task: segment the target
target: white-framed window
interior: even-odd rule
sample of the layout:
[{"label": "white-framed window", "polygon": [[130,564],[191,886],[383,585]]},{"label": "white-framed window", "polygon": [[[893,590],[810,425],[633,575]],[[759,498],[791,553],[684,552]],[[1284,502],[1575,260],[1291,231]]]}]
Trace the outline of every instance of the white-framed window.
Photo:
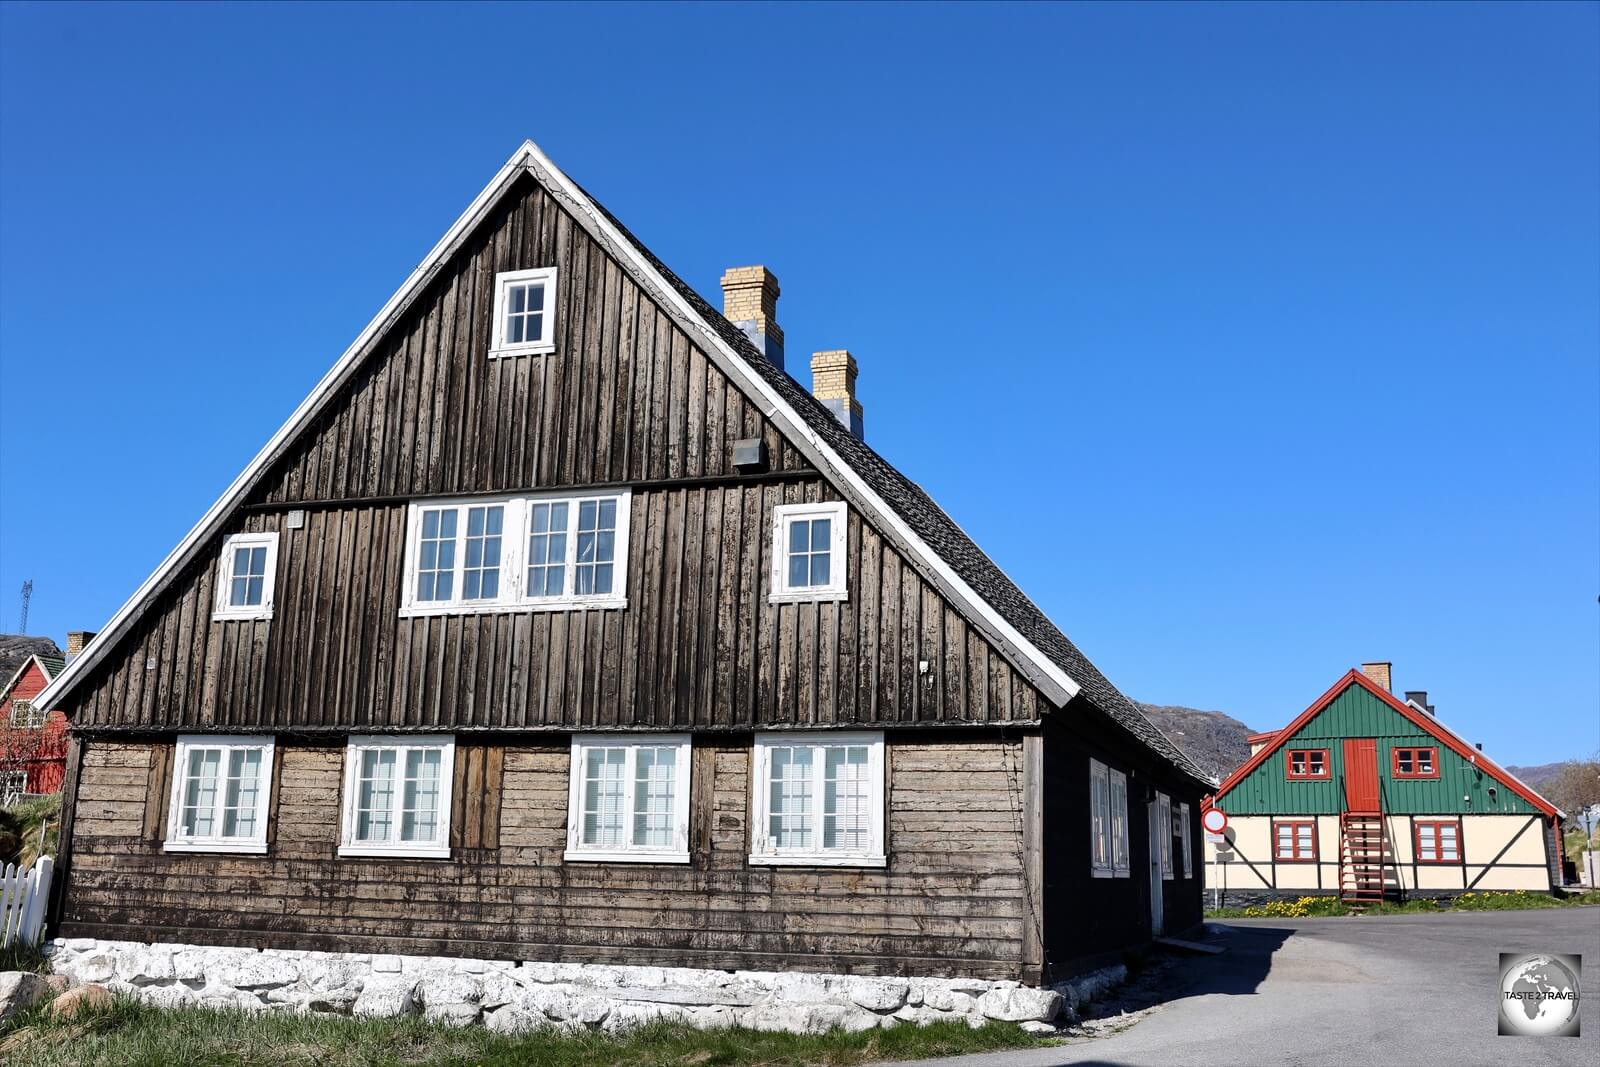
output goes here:
[{"label": "white-framed window", "polygon": [[1177,807],[1177,821],[1173,831],[1178,840],[1182,862],[1182,874],[1185,879],[1192,878],[1192,846],[1190,830],[1190,810],[1188,802],[1181,802]]},{"label": "white-framed window", "polygon": [[26,795],[28,775],[26,771],[0,772],[0,806],[9,806],[18,802]]},{"label": "white-framed window", "polygon": [[1126,877],[1130,874],[1129,861],[1127,808],[1127,781],[1125,773],[1112,769],[1095,759],[1090,759],[1091,873],[1093,877]]},{"label": "white-framed window", "polygon": [[847,540],[847,511],[844,502],[776,505],[774,509],[772,558],[773,562],[771,601],[840,600],[847,598],[846,544]]},{"label": "white-framed window", "polygon": [[235,534],[225,540],[218,565],[213,619],[272,619],[278,536],[276,532]]},{"label": "white-framed window", "polygon": [[340,856],[392,856],[448,858],[454,764],[454,737],[449,735],[425,736],[350,736],[347,747]]},{"label": "white-framed window", "polygon": [[180,735],[176,738],[165,851],[266,853],[266,835],[275,743],[272,737],[225,735]]},{"label": "white-framed window", "polygon": [[557,285],[557,268],[551,267],[499,273],[496,277],[493,336],[489,354],[491,358],[551,353],[555,350],[554,334]]},{"label": "white-framed window", "polygon": [[686,863],[690,860],[688,838],[691,742],[688,734],[654,735],[644,739],[592,734],[572,737],[566,860]]},{"label": "white-framed window", "polygon": [[884,743],[882,732],[759,733],[755,739],[752,774],[752,865],[783,865],[883,866],[885,862]]},{"label": "white-framed window", "polygon": [[599,493],[418,501],[409,507],[406,564],[401,612],[403,616],[525,610],[626,607],[627,558],[631,493],[627,489]]},{"label": "white-framed window", "polygon": [[1165,794],[1157,793],[1157,813],[1158,823],[1157,827],[1159,844],[1162,879],[1173,879],[1172,830],[1172,806],[1170,797]]},{"label": "white-framed window", "polygon": [[32,701],[25,699],[14,699],[11,703],[9,714],[9,724],[12,729],[35,729],[40,727],[44,724],[45,716],[44,712],[35,706]]}]

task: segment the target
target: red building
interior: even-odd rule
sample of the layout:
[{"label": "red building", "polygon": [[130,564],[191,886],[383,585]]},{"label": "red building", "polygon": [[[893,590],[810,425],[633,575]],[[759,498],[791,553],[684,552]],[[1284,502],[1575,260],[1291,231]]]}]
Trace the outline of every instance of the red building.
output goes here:
[{"label": "red building", "polygon": [[68,658],[80,652],[92,633],[71,632],[66,656],[47,638],[3,638],[9,655],[0,686],[0,803],[12,803],[23,794],[46,794],[61,791],[65,770],[68,721],[60,710],[39,708],[32,701],[64,667]]}]

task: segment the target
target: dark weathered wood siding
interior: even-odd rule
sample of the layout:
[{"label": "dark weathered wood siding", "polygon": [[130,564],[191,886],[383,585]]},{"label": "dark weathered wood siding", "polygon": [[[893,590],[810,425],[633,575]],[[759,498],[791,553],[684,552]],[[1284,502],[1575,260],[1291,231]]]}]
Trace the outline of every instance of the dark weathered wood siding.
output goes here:
[{"label": "dark weathered wood siding", "polygon": [[[776,503],[839,497],[759,411],[531,178],[517,187],[381,343],[316,424],[269,472],[225,532],[280,530],[275,615],[271,621],[211,621],[218,537],[189,565],[69,700],[78,729],[540,728],[605,725],[728,727],[774,724],[988,722],[1038,719],[1042,697],[885,538],[851,512],[848,602],[770,605],[771,513]],[[627,609],[399,619],[407,498],[625,483],[633,487]],[[554,355],[493,360],[487,357],[494,274],[552,263],[560,267]],[[729,466],[733,440],[763,437],[769,469],[751,477]],[[304,528],[286,529],[284,511],[307,504]]]},{"label": "dark weathered wood siding", "polygon": [[[750,739],[736,735],[697,740],[692,760],[690,865],[565,862],[569,750],[564,739],[521,738],[481,755],[482,773],[458,756],[457,779],[478,801],[456,797],[456,846],[450,860],[337,859],[344,750],[341,745],[280,743],[267,856],[219,856],[161,852],[159,807],[166,742],[90,740],[84,753],[72,847],[74,861],[61,930],[66,935],[179,942],[596,962],[1014,978],[1021,974],[1026,900],[1023,872],[1023,740],[1018,732],[890,734],[887,757],[888,865],[885,869],[756,867],[747,863]],[[484,797],[499,792],[493,820]]]}]

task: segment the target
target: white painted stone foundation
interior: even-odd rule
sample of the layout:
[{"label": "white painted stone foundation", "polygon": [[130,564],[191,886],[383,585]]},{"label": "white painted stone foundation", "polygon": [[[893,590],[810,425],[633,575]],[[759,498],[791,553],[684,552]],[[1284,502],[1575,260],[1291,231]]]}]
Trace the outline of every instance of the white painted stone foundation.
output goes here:
[{"label": "white painted stone foundation", "polygon": [[1071,1019],[1078,1005],[1121,979],[1121,974],[1101,971],[1055,989],[1036,989],[1011,981],[843,976],[788,972],[723,971],[683,968],[491,961],[455,958],[210,947],[60,938],[46,946],[55,971],[79,983],[97,983],[165,1007],[185,1005],[379,1017],[413,1014],[452,1025],[484,1024],[497,1031],[518,1032],[543,1027],[615,1031],[664,1019],[706,1028],[738,1026],[758,1030],[818,1033],[837,1027],[852,1031],[955,1019],[977,1027],[990,1020],[1010,1021],[1043,1030],[1045,1024]]}]

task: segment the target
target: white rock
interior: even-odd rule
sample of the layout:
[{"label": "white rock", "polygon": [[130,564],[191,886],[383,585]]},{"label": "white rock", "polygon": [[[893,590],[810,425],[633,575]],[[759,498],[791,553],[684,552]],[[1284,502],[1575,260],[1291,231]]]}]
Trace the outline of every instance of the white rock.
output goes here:
[{"label": "white rock", "polygon": [[116,976],[117,956],[104,952],[94,952],[80,957],[69,964],[70,969],[68,973],[77,980],[84,983],[103,983],[110,980]]},{"label": "white rock", "polygon": [[140,989],[138,994],[142,1000],[159,1008],[174,1009],[192,1005],[196,999],[195,993],[187,986],[179,983],[169,985],[149,986]]},{"label": "white rock", "polygon": [[255,958],[259,958],[259,954],[245,950],[224,948],[207,950],[204,954],[203,965],[203,973],[208,986],[224,986],[233,984],[233,977]]},{"label": "white rock", "polygon": [[285,986],[300,982],[301,974],[299,961],[279,955],[262,953],[245,958],[227,980],[233,986],[240,989],[257,989]]},{"label": "white rock", "polygon": [[31,972],[11,971],[0,973],[0,1024],[7,1022],[14,1016],[27,1010],[50,995],[50,987],[44,976]]},{"label": "white rock", "polygon": [[414,995],[415,981],[404,976],[382,975],[371,978],[364,985],[352,1008],[352,1014],[360,1017],[383,1018],[416,1013],[417,1007]]},{"label": "white rock", "polygon": [[206,955],[205,950],[196,948],[186,948],[175,952],[173,956],[174,976],[178,981],[199,981],[205,979],[205,969]]},{"label": "white rock", "polygon": [[750,1029],[798,1034],[823,1034],[835,1027],[852,1033],[879,1026],[879,1017],[873,1013],[857,1007],[835,1004],[796,1004],[770,999],[746,1011],[741,1021],[744,1026]]},{"label": "white rock", "polygon": [[842,992],[854,1004],[875,1012],[892,1012],[906,1003],[910,984],[903,978],[849,978],[842,985]]},{"label": "white rock", "polygon": [[617,1033],[661,1021],[683,1021],[688,1014],[685,1010],[674,1006],[650,1003],[617,1003],[612,1006],[603,1023],[603,1029],[611,1033]]},{"label": "white rock", "polygon": [[978,1010],[986,1017],[997,1020],[1018,1022],[1027,1020],[1052,1021],[1060,1011],[1063,998],[1056,991],[1017,986],[992,989],[978,998],[977,1003]]},{"label": "white rock", "polygon": [[970,994],[943,987],[924,989],[922,1002],[926,1007],[945,1012],[970,1013],[977,1010],[977,1000]]},{"label": "white rock", "polygon": [[485,1020],[486,1027],[492,1031],[509,1034],[519,1034],[545,1028],[551,1026],[551,1021],[535,1009],[512,1004],[500,1008],[488,1014]]},{"label": "white rock", "polygon": [[774,975],[771,984],[773,994],[779,999],[790,1003],[801,1004],[826,1002],[831,996],[827,976],[797,972],[795,973],[781,973]]},{"label": "white rock", "polygon": [[890,1018],[901,1023],[923,1026],[933,1023],[956,1017],[946,1012],[940,1011],[930,1007],[913,1005],[908,1004],[896,1010]]},{"label": "white rock", "polygon": [[491,1010],[512,1002],[524,986],[513,971],[490,968],[483,975],[480,1003],[484,1009]]},{"label": "white rock", "polygon": [[64,945],[68,950],[76,952],[85,952],[90,951],[96,948],[97,944],[96,940],[92,938],[73,938],[64,940]]},{"label": "white rock", "polygon": [[711,1030],[731,1028],[739,1025],[740,1013],[738,1009],[726,1006],[710,1006],[708,1007],[696,1007],[685,1009],[689,1021],[699,1029]]},{"label": "white rock", "polygon": [[1053,1035],[1057,1033],[1057,1028],[1050,1023],[1034,1020],[1027,1020],[1018,1023],[1019,1028],[1027,1033],[1039,1036]]},{"label": "white rock", "polygon": [[477,1021],[480,1013],[481,985],[475,976],[463,974],[433,974],[421,979],[416,988],[415,996],[420,1000],[425,1018],[429,1021],[457,1025],[467,1025]]},{"label": "white rock", "polygon": [[371,971],[378,973],[399,973],[404,969],[400,957],[393,955],[375,955],[371,961]]}]

